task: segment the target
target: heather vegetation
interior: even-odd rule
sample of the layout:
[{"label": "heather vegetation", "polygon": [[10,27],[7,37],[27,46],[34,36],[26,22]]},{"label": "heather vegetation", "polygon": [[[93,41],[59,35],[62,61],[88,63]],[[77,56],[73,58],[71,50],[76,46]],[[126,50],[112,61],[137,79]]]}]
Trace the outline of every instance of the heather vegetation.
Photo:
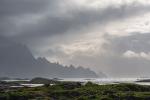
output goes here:
[{"label": "heather vegetation", "polygon": [[150,86],[144,86],[132,84],[125,84],[125,83],[109,85],[100,85],[94,84],[90,82],[84,85],[80,83],[76,82],[60,82],[59,84],[53,85],[45,84],[45,85],[40,87],[28,88],[26,87],[18,89],[6,91],[1,91],[0,94],[0,100],[150,100]]}]

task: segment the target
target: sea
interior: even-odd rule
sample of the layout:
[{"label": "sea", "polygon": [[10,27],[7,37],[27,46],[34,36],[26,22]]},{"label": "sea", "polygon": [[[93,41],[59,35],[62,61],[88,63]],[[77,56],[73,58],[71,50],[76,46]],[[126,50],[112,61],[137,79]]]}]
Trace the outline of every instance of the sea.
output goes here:
[{"label": "sea", "polygon": [[[150,82],[138,82],[136,81],[145,80],[150,80],[150,78],[60,78],[62,79],[58,79],[58,81],[66,82],[70,81],[68,82],[80,82],[84,84],[87,84],[85,83],[90,82],[101,85],[115,84],[126,83],[130,83],[142,85],[150,85]],[[45,84],[21,84],[22,86],[35,87],[42,86]],[[31,81],[29,80],[4,80],[8,82],[19,81]],[[53,85],[52,83],[51,85]]]},{"label": "sea", "polygon": [[150,85],[150,82],[139,82],[137,81],[144,80],[150,80],[150,78],[65,78],[59,81],[69,81],[76,82],[80,82],[84,83],[91,82],[101,85],[113,84],[126,83],[130,83],[142,85]]}]

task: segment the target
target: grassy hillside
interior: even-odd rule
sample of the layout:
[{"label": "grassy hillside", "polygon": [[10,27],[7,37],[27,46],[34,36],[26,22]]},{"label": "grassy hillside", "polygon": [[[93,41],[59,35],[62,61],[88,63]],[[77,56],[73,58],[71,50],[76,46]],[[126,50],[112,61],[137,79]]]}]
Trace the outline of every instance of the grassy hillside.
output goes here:
[{"label": "grassy hillside", "polygon": [[4,91],[4,90],[0,92],[0,100],[150,100],[150,86],[144,86],[132,84],[125,84],[107,85],[98,85],[91,83],[90,82],[85,85],[84,86],[79,83],[69,82],[64,82],[56,85],[50,86],[48,84],[44,86],[40,87],[32,88],[22,88],[14,90]]}]

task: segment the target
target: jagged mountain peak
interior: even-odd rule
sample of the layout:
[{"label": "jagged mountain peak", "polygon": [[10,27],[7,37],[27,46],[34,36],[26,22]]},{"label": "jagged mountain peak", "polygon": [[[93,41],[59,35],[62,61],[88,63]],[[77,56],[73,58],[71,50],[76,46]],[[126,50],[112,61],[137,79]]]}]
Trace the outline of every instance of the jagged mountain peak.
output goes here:
[{"label": "jagged mountain peak", "polygon": [[0,76],[7,76],[23,78],[31,78],[39,76],[40,77],[45,77],[52,78],[56,77],[61,78],[81,78],[85,77],[86,78],[90,78],[97,77],[97,74],[89,69],[84,68],[82,67],[76,68],[75,66],[71,65],[66,67],[60,64],[56,63],[52,63],[48,61],[45,57],[40,57],[36,59],[34,57],[27,46],[12,41],[8,39],[4,38],[0,36],[0,42],[1,40],[0,47]]}]

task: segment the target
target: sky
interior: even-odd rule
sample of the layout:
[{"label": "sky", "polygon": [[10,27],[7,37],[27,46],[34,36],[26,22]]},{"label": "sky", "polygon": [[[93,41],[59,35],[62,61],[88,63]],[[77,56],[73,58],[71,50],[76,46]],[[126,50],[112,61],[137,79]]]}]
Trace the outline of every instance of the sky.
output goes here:
[{"label": "sky", "polygon": [[138,76],[145,77],[150,76],[150,35],[150,0],[0,0],[0,35],[10,38],[20,43],[27,45],[35,57],[46,57],[49,61],[54,62],[58,62],[65,65],[68,65],[72,64],[78,66],[82,66],[87,67],[97,72],[97,73],[101,71],[110,77],[133,77]]}]

